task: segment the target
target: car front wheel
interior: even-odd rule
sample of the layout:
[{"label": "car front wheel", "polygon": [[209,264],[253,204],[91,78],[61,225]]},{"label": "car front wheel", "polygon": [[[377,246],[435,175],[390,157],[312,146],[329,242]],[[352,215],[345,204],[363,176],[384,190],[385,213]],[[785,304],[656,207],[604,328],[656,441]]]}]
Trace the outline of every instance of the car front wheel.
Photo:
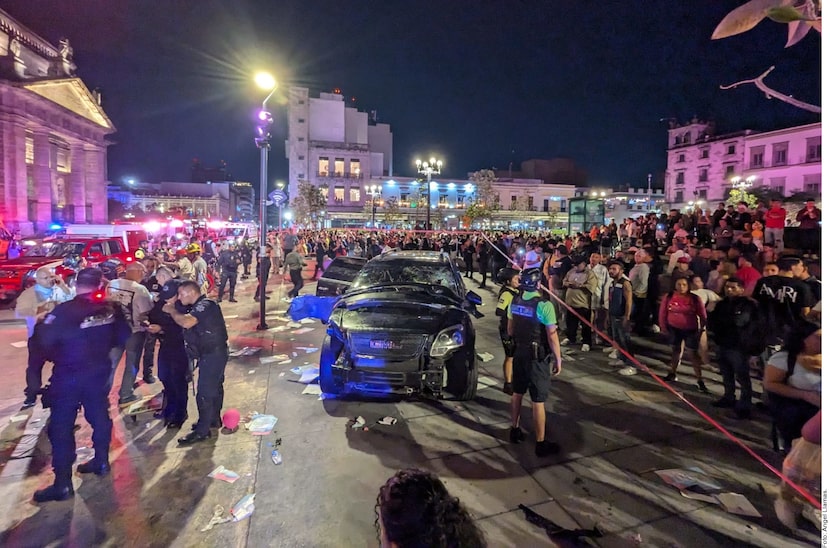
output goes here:
[{"label": "car front wheel", "polygon": [[446,365],[447,381],[446,390],[457,399],[463,401],[468,401],[473,399],[476,395],[478,383],[478,362],[475,351],[465,352],[457,352]]},{"label": "car front wheel", "polygon": [[319,380],[321,391],[327,394],[339,394],[342,390],[342,385],[335,380],[332,366],[342,349],[342,344],[337,341],[332,341],[331,336],[327,334],[321,347],[320,368],[320,375]]}]

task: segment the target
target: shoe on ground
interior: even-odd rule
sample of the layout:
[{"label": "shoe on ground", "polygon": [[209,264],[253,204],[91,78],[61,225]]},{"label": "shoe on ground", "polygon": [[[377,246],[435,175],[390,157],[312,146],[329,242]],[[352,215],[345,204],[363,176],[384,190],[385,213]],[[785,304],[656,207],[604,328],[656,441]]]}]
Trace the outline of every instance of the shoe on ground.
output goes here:
[{"label": "shoe on ground", "polygon": [[118,404],[119,402],[119,406],[124,406],[139,400],[138,396],[134,394],[133,394],[126,398],[120,398]]},{"label": "shoe on ground", "polygon": [[611,346],[601,349],[603,350],[601,351],[607,354],[608,354],[616,352],[616,348]]},{"label": "shoe on ground", "polygon": [[519,427],[511,427],[509,436],[511,443],[520,443],[525,439],[525,435]]},{"label": "shoe on ground", "polygon": [[93,460],[90,461],[79,465],[78,464],[77,471],[82,474],[92,473],[98,476],[104,476],[110,473],[111,468],[109,463],[97,463]]},{"label": "shoe on ground", "polygon": [[709,393],[709,391],[705,384],[703,380],[702,379],[697,382],[698,391],[702,393]]},{"label": "shoe on ground", "polygon": [[209,439],[211,436],[210,434],[204,435],[200,435],[195,430],[185,436],[177,440],[179,445],[190,445],[204,441]]},{"label": "shoe on ground", "polygon": [[723,397],[711,403],[712,406],[718,408],[734,408],[737,402],[733,399]]},{"label": "shoe on ground", "polygon": [[652,333],[657,334],[659,334],[661,331],[659,326],[657,325],[652,325],[650,329]]},{"label": "shoe on ground", "polygon": [[569,339],[566,337],[565,337],[560,340],[560,345],[562,346],[569,345],[570,343]]},{"label": "shoe on ground", "polygon": [[584,352],[589,352],[591,349],[590,345],[586,344],[582,344],[581,347],[581,351]]},{"label": "shoe on ground", "polygon": [[185,421],[170,421],[166,423],[166,428],[169,429],[174,430],[178,430],[182,428]]},{"label": "shoe on ground", "polygon": [[617,350],[616,349],[611,352],[610,352],[608,356],[610,360],[615,360],[619,359],[619,354]]},{"label": "shoe on ground", "polygon": [[38,503],[53,501],[63,501],[74,497],[74,491],[72,486],[62,487],[56,485],[52,485],[43,489],[36,491],[33,496],[33,500]]},{"label": "shoe on ground", "polygon": [[676,381],[676,374],[674,373],[668,373],[663,377],[665,381],[669,382],[673,382]]},{"label": "shoe on ground", "polygon": [[631,366],[627,366],[619,370],[618,373],[624,376],[631,376],[636,375],[637,371],[636,367]]},{"label": "shoe on ground", "polygon": [[36,403],[36,398],[26,398],[20,409],[20,411],[22,411],[33,407]]},{"label": "shoe on ground", "polygon": [[537,457],[544,457],[553,455],[559,452],[560,448],[559,445],[554,442],[551,442],[547,440],[546,440],[536,442],[535,453]]},{"label": "shoe on ground", "polygon": [[614,359],[609,362],[609,366],[616,367],[621,367],[625,365],[625,361],[618,359]]},{"label": "shoe on ground", "polygon": [[229,302],[233,303],[237,303],[239,301],[234,298],[230,298],[229,301]]},{"label": "shoe on ground", "polygon": [[153,384],[157,382],[157,378],[154,375],[150,374],[144,376],[144,382],[147,384]]},{"label": "shoe on ground", "polygon": [[503,392],[508,395],[513,395],[513,390],[512,383],[508,382],[505,382],[503,386]]}]

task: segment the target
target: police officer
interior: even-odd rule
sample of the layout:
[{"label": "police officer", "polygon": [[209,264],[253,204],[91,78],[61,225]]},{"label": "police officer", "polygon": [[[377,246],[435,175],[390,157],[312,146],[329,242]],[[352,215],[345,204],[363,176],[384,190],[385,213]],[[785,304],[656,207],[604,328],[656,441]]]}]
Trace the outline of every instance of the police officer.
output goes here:
[{"label": "police officer", "polygon": [[76,280],[76,296],[73,300],[60,304],[45,318],[41,339],[44,353],[54,364],[47,399],[52,411],[47,431],[53,451],[52,463],[55,474],[55,484],[34,493],[35,502],[65,500],[75,495],[71,481],[72,467],[76,457],[74,427],[79,405],[83,406],[86,418],[93,429],[92,439],[95,455],[91,461],[78,466],[78,472],[105,475],[110,469],[108,458],[112,429],[112,423],[108,411],[109,378],[111,370],[109,354],[112,348],[124,345],[131,332],[130,326],[124,318],[117,304],[107,301],[101,288],[104,279],[101,270],[94,268],[85,268],[78,273]]},{"label": "police officer", "polygon": [[524,434],[519,426],[521,407],[524,394],[530,391],[536,440],[535,452],[538,457],[545,457],[558,452],[559,447],[556,443],[545,440],[545,403],[550,387],[550,377],[558,375],[561,370],[561,354],[554,307],[550,301],[543,300],[538,290],[541,279],[541,271],[537,267],[522,272],[519,284],[520,294],[515,297],[508,311],[507,335],[512,336],[515,344],[515,350],[513,362],[513,392],[511,404],[511,417],[510,442],[519,444],[524,438]]},{"label": "police officer", "polygon": [[170,315],[175,322],[184,329],[184,337],[188,354],[191,358],[196,359],[199,372],[196,398],[199,418],[192,432],[177,441],[182,445],[188,445],[211,438],[211,428],[221,426],[220,414],[224,394],[223,390],[224,372],[228,357],[228,337],[224,317],[218,304],[202,295],[198,284],[192,281],[185,281],[178,287],[178,301],[188,309],[187,313],[181,313],[173,302],[166,303],[161,309]]},{"label": "police officer", "polygon": [[502,283],[498,296],[498,303],[496,307],[496,314],[499,318],[499,334],[502,342],[505,355],[503,365],[504,383],[503,392],[509,395],[513,394],[512,382],[513,370],[513,358],[515,350],[515,344],[512,337],[508,335],[507,329],[508,317],[507,319],[508,310],[514,298],[518,294],[519,282],[521,273],[517,270],[510,268],[502,268],[497,275],[497,280]]},{"label": "police officer", "polygon": [[149,315],[150,324],[147,328],[148,332],[157,336],[160,342],[158,356],[158,369],[159,377],[164,387],[164,404],[159,417],[163,419],[166,426],[171,429],[180,429],[187,417],[189,360],[186,352],[182,327],[177,324],[170,315],[163,311],[164,304],[175,304],[178,297],[179,280],[170,279],[159,290],[158,299]]},{"label": "police officer", "polygon": [[238,302],[235,298],[235,290],[237,279],[239,266],[242,261],[239,252],[237,251],[235,243],[231,243],[221,251],[217,263],[221,269],[221,277],[218,292],[218,298],[217,302],[222,302],[223,297],[226,285],[230,282],[229,297],[229,302]]}]

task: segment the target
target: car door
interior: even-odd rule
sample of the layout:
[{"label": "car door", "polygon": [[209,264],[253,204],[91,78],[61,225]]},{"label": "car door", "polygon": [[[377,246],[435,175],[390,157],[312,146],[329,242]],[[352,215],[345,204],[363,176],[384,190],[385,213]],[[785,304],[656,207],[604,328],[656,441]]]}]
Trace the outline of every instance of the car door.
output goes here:
[{"label": "car door", "polygon": [[323,297],[329,297],[338,296],[344,293],[349,287],[356,277],[359,272],[366,263],[366,259],[357,257],[347,257],[341,256],[334,259],[318,281],[316,295]]}]

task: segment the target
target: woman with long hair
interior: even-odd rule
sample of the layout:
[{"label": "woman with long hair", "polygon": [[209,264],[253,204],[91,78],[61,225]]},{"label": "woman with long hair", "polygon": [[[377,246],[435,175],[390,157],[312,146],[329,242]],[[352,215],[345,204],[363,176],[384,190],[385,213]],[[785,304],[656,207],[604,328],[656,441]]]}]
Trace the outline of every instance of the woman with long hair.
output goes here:
[{"label": "woman with long hair", "polygon": [[676,372],[682,358],[684,349],[688,349],[692,351],[691,363],[696,377],[699,391],[705,393],[709,392],[703,380],[700,355],[698,351],[701,335],[704,331],[707,317],[705,308],[700,298],[690,291],[689,281],[685,278],[680,278],[675,281],[674,291],[666,295],[661,304],[659,316],[659,324],[662,332],[668,333],[672,347],[672,353],[670,371],[664,378],[668,381],[676,381]]},{"label": "woman with long hair", "polygon": [[400,470],[380,488],[375,508],[376,519],[375,524],[381,548],[477,548],[486,546],[483,535],[457,497],[452,497],[440,479],[431,473],[416,469]]}]

